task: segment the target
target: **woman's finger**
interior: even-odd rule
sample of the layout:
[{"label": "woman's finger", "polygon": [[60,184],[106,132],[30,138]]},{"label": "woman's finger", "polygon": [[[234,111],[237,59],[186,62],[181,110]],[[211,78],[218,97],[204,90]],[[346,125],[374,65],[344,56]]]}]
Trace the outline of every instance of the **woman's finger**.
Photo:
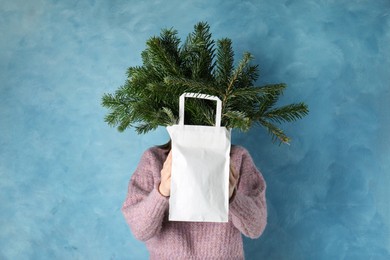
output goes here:
[{"label": "woman's finger", "polygon": [[234,179],[238,180],[239,176],[238,172],[232,167],[234,166],[231,166],[230,169],[234,178]]},{"label": "woman's finger", "polygon": [[234,176],[232,171],[231,171],[229,176],[229,180],[230,184],[233,184],[235,180]]}]

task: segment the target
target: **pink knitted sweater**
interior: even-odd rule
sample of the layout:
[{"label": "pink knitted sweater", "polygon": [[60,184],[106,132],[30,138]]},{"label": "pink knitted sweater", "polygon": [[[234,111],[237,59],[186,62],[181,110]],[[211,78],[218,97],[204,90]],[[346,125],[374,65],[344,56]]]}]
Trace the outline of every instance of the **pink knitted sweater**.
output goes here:
[{"label": "pink knitted sweater", "polygon": [[169,151],[156,147],[150,148],[144,153],[138,166],[130,181],[127,196],[122,208],[123,214],[133,233],[136,238],[145,242],[150,254],[150,259],[156,259],[160,260],[169,259],[244,259],[243,246],[241,234],[251,238],[258,238],[262,233],[266,225],[267,215],[265,192],[266,187],[264,179],[254,164],[247,150],[238,146],[231,146],[231,165],[240,173],[240,177],[235,195],[231,198],[229,206],[229,223],[184,222],[168,221],[169,198],[164,197],[159,193],[158,188],[160,181],[160,172]]}]

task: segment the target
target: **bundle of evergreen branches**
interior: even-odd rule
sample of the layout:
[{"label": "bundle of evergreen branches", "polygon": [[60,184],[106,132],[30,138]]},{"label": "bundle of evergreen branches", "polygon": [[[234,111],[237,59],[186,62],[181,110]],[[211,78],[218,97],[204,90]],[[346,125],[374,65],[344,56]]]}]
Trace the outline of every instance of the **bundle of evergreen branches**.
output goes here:
[{"label": "bundle of evergreen branches", "polygon": [[[138,133],[145,133],[158,127],[176,124],[178,120],[179,96],[185,92],[190,92],[206,94],[217,96],[222,100],[222,125],[228,128],[237,128],[245,132],[255,123],[259,124],[267,129],[274,141],[279,140],[286,143],[290,140],[286,135],[275,123],[290,122],[301,118],[308,114],[308,106],[303,103],[298,103],[277,107],[275,105],[286,86],[285,84],[274,84],[262,86],[254,86],[258,78],[258,66],[249,64],[253,58],[250,53],[244,53],[243,58],[235,68],[234,63],[234,54],[231,40],[227,38],[220,39],[215,42],[212,38],[209,25],[203,21],[194,26],[194,31],[190,33],[182,45],[177,35],[177,31],[173,29],[164,29],[159,36],[152,37],[146,42],[147,48],[141,53],[143,65],[129,68],[127,72],[127,79],[124,85],[117,89],[114,94],[103,94],[102,105],[110,110],[105,120],[110,126],[117,126],[119,131],[123,131],[129,127],[134,127]],[[208,100],[194,99],[186,99],[185,123],[199,125],[213,125],[215,118],[215,103]]]}]

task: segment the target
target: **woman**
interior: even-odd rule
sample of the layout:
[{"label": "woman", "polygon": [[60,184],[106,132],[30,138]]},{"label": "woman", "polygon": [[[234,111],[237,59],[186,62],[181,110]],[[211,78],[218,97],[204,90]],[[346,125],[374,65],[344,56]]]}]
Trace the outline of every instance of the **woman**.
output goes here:
[{"label": "woman", "polygon": [[137,239],[144,241],[150,253],[150,259],[244,259],[243,246],[241,234],[251,238],[258,238],[264,230],[267,222],[267,213],[265,193],[266,187],[265,181],[253,162],[247,150],[239,146],[232,146],[230,156],[231,163],[229,193],[230,197],[229,206],[229,223],[191,222],[184,222],[168,221],[168,215],[170,188],[171,160],[170,143],[164,146],[150,148],[144,153],[138,166],[130,181],[127,196],[122,208],[122,212],[134,235]]}]

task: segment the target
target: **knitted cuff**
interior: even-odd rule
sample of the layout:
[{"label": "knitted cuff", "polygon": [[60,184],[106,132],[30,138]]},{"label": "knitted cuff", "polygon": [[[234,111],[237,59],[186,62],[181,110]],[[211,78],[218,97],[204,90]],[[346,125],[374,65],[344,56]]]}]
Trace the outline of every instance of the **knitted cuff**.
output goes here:
[{"label": "knitted cuff", "polygon": [[235,191],[233,195],[230,200],[229,206],[229,210],[235,215],[240,215],[240,212],[245,212],[246,209],[245,208],[247,200],[245,195],[242,194],[236,191]]},{"label": "knitted cuff", "polygon": [[156,208],[158,208],[160,210],[165,211],[166,208],[167,210],[169,203],[169,197],[166,197],[160,194],[161,193],[157,190],[159,189],[154,188],[149,195],[149,199],[150,199],[156,203]]}]

